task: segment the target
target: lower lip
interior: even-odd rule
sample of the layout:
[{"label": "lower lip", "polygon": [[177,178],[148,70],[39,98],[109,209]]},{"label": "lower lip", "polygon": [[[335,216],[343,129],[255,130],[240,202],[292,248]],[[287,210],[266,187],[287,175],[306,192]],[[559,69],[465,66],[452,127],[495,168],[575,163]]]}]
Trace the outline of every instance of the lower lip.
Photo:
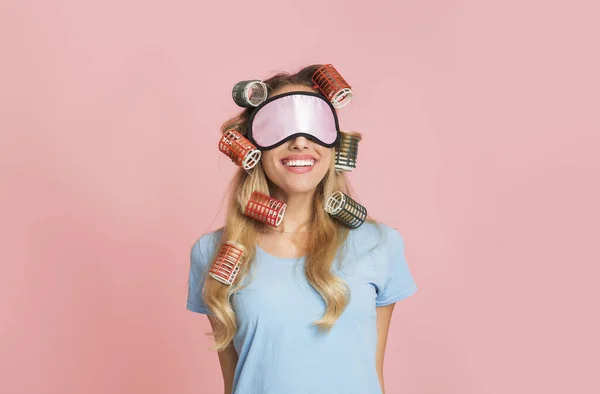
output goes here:
[{"label": "lower lip", "polygon": [[286,170],[292,173],[298,174],[302,174],[310,172],[314,167],[316,163],[312,165],[314,166],[294,167],[290,167],[285,165],[283,165]]}]

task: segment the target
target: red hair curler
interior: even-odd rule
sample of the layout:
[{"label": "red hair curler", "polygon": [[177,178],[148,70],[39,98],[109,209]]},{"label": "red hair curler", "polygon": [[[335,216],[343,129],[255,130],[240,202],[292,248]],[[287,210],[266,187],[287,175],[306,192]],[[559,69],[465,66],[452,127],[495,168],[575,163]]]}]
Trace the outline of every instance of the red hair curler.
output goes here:
[{"label": "red hair curler", "polygon": [[338,191],[331,194],[326,204],[325,210],[335,219],[347,226],[353,229],[360,227],[365,221],[367,216],[367,212],[366,208],[342,192]]},{"label": "red hair curler", "polygon": [[358,144],[361,139],[361,134],[354,132],[343,132],[342,130],[340,141],[335,151],[335,168],[342,171],[351,171],[356,168],[356,164],[358,152]]},{"label": "red hair curler", "polygon": [[229,286],[233,284],[240,269],[242,263],[243,255],[246,251],[245,247],[242,245],[231,241],[227,241],[222,246],[214,262],[209,271],[209,275],[216,280],[224,284]]},{"label": "red hair curler", "polygon": [[276,228],[281,223],[287,207],[287,204],[255,190],[251,196],[246,206],[245,215],[256,220],[270,225]]},{"label": "red hair curler", "polygon": [[219,150],[229,157],[236,165],[241,166],[246,170],[250,170],[257,164],[261,157],[262,153],[247,139],[234,129],[229,129],[224,133],[219,142]]},{"label": "red hair curler", "polygon": [[267,99],[267,86],[261,80],[247,80],[238,82],[232,89],[232,96],[234,101],[238,106],[246,108],[257,106]]},{"label": "red hair curler", "polygon": [[321,91],[331,102],[335,108],[340,108],[348,104],[352,100],[354,96],[351,90],[351,87],[331,64],[327,64],[316,70],[312,77],[312,80]]}]

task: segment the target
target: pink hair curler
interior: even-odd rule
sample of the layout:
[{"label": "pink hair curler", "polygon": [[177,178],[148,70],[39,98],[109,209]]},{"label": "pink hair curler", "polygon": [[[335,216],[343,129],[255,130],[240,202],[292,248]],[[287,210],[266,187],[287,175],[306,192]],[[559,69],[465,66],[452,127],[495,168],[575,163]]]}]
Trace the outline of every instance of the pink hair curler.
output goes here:
[{"label": "pink hair curler", "polygon": [[246,170],[250,170],[257,164],[261,157],[262,153],[247,139],[234,129],[229,129],[224,133],[219,142],[219,150],[229,157],[235,164],[242,167]]},{"label": "pink hair curler", "polygon": [[234,283],[241,266],[244,254],[246,250],[242,245],[231,241],[227,241],[222,246],[214,262],[209,271],[209,275],[216,280],[226,285],[230,286]]},{"label": "pink hair curler", "polygon": [[354,97],[351,87],[331,64],[326,64],[315,71],[312,77],[312,80],[321,91],[331,102],[335,108],[341,108],[348,104]]},{"label": "pink hair curler", "polygon": [[256,220],[270,225],[276,228],[281,223],[287,207],[287,204],[262,193],[255,191],[248,202],[245,211],[245,215]]}]

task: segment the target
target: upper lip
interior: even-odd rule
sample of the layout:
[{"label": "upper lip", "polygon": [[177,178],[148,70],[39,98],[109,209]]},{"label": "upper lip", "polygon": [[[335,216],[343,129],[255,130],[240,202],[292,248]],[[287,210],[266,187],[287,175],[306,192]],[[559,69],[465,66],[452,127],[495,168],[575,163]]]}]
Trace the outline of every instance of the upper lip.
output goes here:
[{"label": "upper lip", "polygon": [[317,161],[317,160],[314,156],[304,154],[306,155],[292,155],[282,158],[281,161],[300,160],[312,160]]}]

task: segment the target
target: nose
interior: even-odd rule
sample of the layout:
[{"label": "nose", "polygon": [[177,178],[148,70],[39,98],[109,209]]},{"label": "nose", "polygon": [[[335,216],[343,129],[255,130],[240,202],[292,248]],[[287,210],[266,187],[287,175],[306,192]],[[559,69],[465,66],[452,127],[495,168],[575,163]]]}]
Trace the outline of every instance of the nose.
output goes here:
[{"label": "nose", "polygon": [[293,139],[292,139],[290,143],[289,148],[293,150],[301,150],[308,149],[309,147],[309,142],[307,138],[303,136],[299,136]]}]

